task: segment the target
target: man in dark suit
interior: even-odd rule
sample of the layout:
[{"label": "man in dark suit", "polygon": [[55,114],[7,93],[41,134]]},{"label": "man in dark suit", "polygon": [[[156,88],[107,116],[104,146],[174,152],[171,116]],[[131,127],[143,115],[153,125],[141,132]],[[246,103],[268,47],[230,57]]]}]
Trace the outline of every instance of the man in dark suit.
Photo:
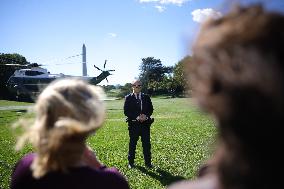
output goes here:
[{"label": "man in dark suit", "polygon": [[148,95],[141,93],[141,87],[142,83],[138,80],[132,82],[132,86],[133,92],[125,97],[124,109],[124,113],[127,118],[129,134],[130,139],[129,143],[128,162],[128,167],[133,169],[134,165],[135,153],[137,142],[140,136],[141,136],[144,158],[146,167],[152,168],[151,159],[151,154],[150,131],[150,127],[154,120],[151,116],[153,112],[153,106],[150,98]]}]

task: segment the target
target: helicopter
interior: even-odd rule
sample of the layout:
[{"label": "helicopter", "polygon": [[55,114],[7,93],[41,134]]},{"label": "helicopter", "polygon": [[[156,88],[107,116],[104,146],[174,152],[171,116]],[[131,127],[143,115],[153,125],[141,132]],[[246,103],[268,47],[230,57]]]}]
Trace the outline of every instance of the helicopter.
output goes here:
[{"label": "helicopter", "polygon": [[104,63],[103,69],[101,69],[95,65],[93,66],[98,70],[102,72],[96,77],[82,76],[76,76],[61,74],[63,73],[57,74],[51,74],[47,69],[43,68],[39,64],[35,63],[28,65],[23,65],[24,68],[18,69],[10,76],[6,84],[6,86],[12,95],[13,94],[17,100],[22,101],[33,101],[44,88],[51,82],[57,79],[64,78],[78,78],[86,81],[91,84],[96,85],[105,79],[108,83],[107,76],[112,75],[111,72],[116,70],[111,69],[107,70],[105,69],[107,61],[106,59]]}]

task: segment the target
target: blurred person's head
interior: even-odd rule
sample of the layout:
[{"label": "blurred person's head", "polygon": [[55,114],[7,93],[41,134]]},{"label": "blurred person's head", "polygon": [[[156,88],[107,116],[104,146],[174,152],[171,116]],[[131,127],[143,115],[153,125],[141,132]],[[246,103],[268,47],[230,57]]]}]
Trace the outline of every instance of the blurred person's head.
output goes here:
[{"label": "blurred person's head", "polygon": [[190,82],[193,89],[194,95],[202,108],[214,116],[217,122],[221,142],[226,153],[220,163],[218,170],[220,174],[220,179],[226,188],[232,188],[232,186],[255,186],[256,183],[265,186],[264,180],[271,181],[275,175],[271,173],[276,169],[282,157],[278,153],[281,142],[282,134],[280,127],[284,121],[284,23],[284,16],[278,13],[268,12],[264,10],[261,6],[256,5],[245,8],[238,7],[223,17],[218,19],[212,19],[203,24],[198,37],[193,48],[193,61],[189,62],[189,72]]},{"label": "blurred person's head", "polygon": [[32,143],[37,153],[35,161],[33,161],[32,168],[34,177],[40,177],[49,171],[56,170],[66,171],[71,166],[75,166],[80,163],[84,151],[86,146],[85,142],[87,137],[98,129],[103,123],[105,116],[105,107],[102,98],[104,94],[101,88],[88,84],[82,80],[74,79],[60,79],[62,80],[55,81],[48,85],[39,96],[34,107],[35,115],[35,120],[18,142],[18,147],[23,146],[24,142],[27,141]]}]

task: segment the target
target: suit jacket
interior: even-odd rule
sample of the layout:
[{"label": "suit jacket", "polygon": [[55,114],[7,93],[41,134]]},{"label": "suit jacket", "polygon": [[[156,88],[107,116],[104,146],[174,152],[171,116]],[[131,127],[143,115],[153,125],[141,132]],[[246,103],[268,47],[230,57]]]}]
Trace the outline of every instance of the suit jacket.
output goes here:
[{"label": "suit jacket", "polygon": [[127,115],[127,120],[134,120],[141,114],[145,114],[149,119],[153,112],[153,106],[150,98],[148,95],[141,93],[142,107],[142,111],[140,105],[134,94],[135,93],[131,93],[125,97],[124,109],[124,113],[126,117]]}]

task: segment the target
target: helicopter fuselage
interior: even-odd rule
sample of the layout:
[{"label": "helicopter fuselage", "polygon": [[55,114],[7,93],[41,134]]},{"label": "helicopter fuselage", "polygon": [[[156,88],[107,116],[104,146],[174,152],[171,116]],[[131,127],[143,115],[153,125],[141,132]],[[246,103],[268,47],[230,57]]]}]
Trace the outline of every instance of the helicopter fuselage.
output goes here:
[{"label": "helicopter fuselage", "polygon": [[74,76],[62,74],[50,74],[46,69],[39,67],[32,67],[34,68],[22,69],[16,70],[12,76],[8,79],[7,84],[7,88],[9,89],[10,93],[14,94],[17,99],[24,99],[29,98],[30,100],[34,100],[39,93],[51,82],[57,79],[62,78],[70,77],[75,78],[79,78],[87,81],[93,84],[96,84],[100,82],[97,78],[98,77],[78,76]]}]

